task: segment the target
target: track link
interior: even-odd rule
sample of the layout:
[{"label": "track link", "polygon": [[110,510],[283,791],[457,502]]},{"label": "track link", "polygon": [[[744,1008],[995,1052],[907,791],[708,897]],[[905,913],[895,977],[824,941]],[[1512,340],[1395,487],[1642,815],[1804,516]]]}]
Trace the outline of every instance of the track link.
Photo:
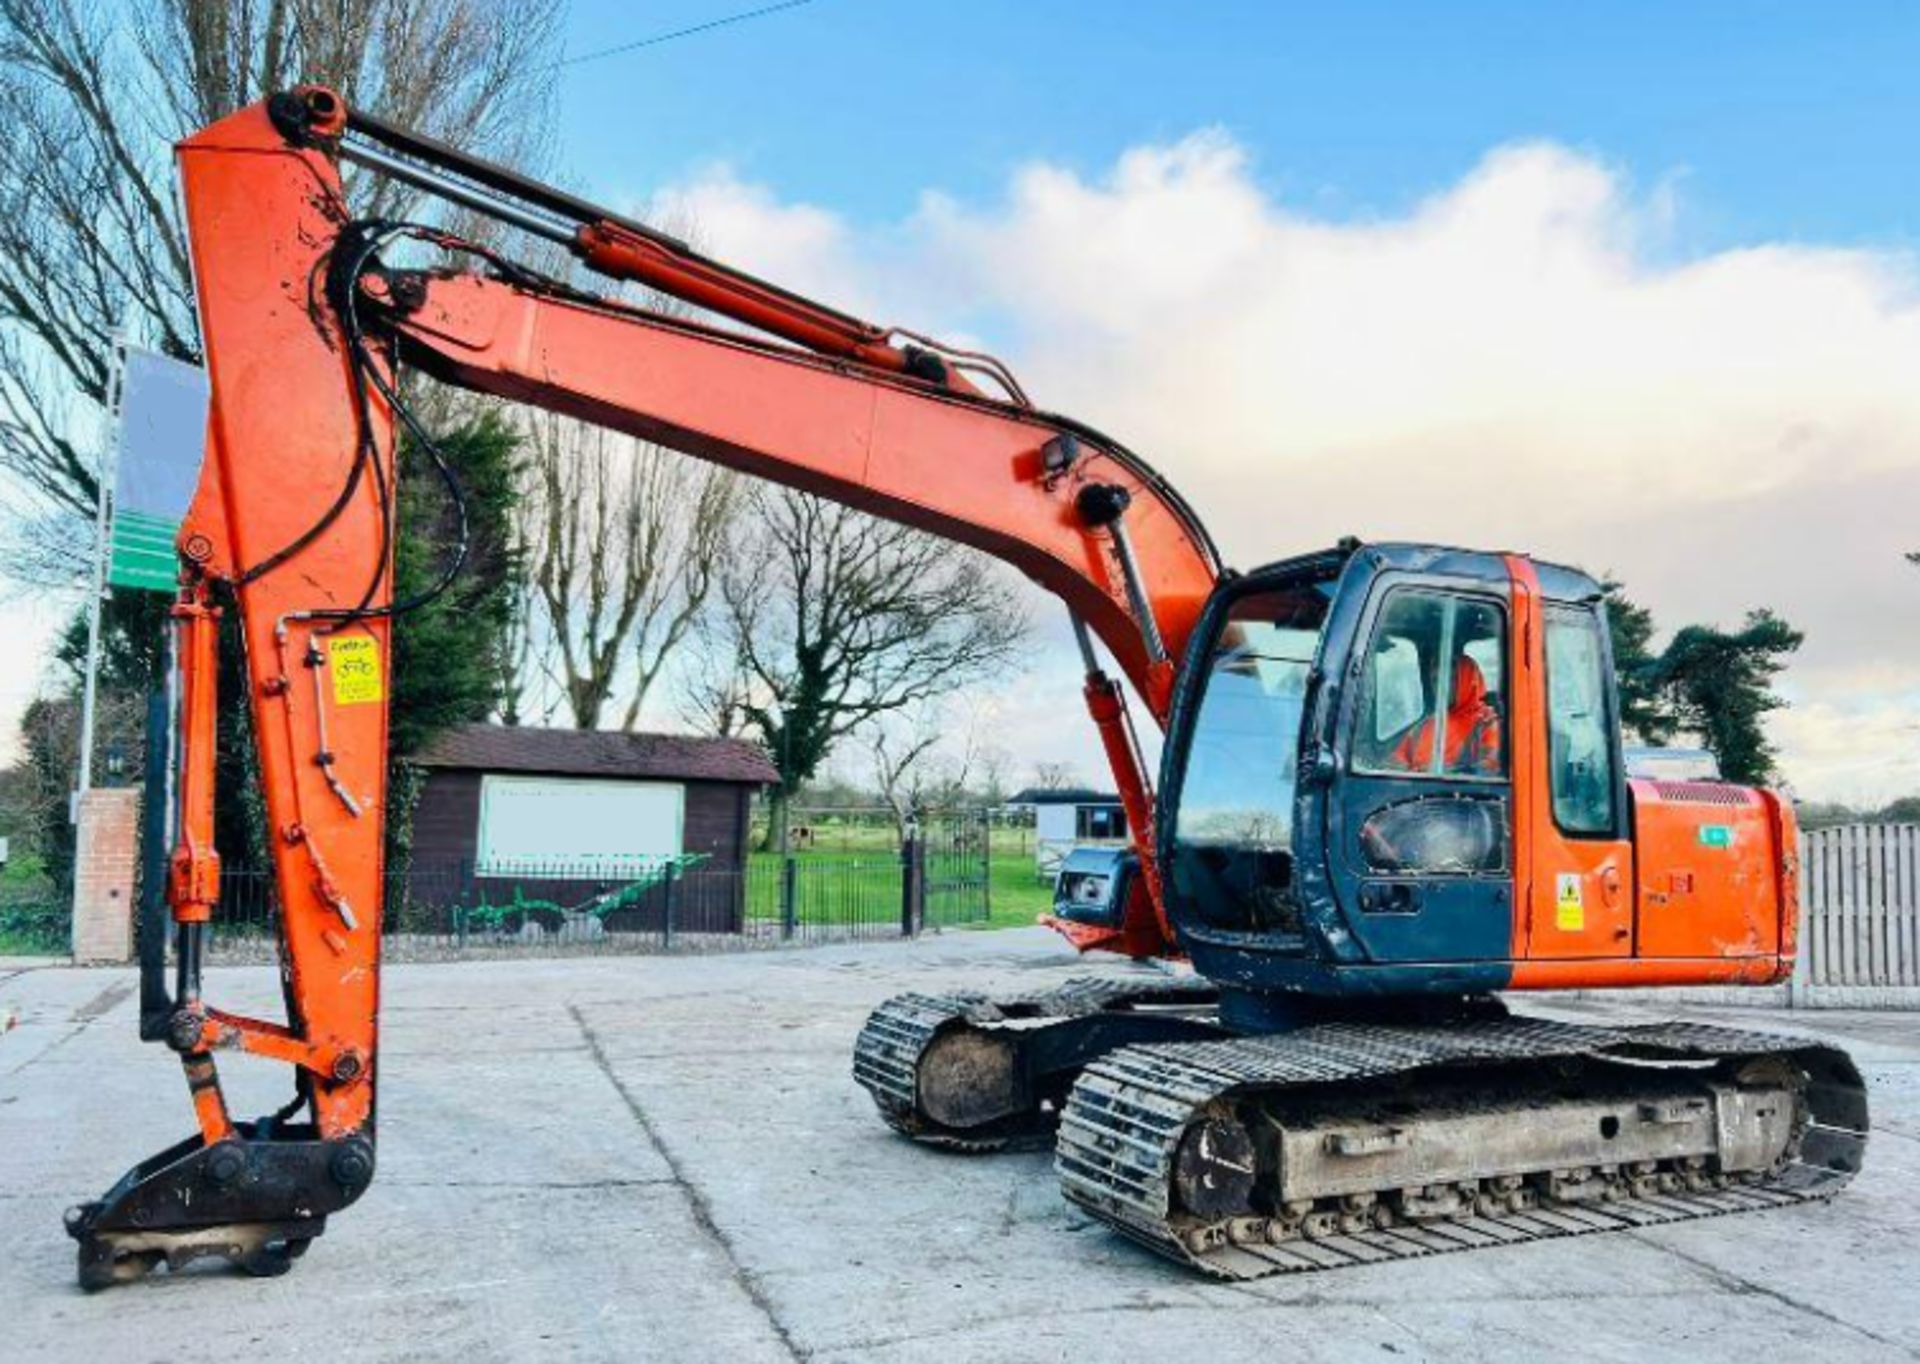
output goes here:
[{"label": "track link", "polygon": [[854,1044],[853,1077],[870,1092],[884,1121],[893,1129],[921,1143],[959,1152],[982,1153],[1013,1149],[1044,1149],[1051,1141],[1058,1113],[1046,1086],[1022,1082],[1017,1110],[974,1125],[939,1122],[927,1109],[924,1071],[936,1044],[949,1051],[976,1041],[1006,1045],[1012,1070],[1024,1080],[1031,1068],[1026,1062],[1049,1039],[1045,1034],[1084,1028],[1091,1019],[1158,1007],[1206,1009],[1217,1001],[1218,992],[1210,983],[1195,977],[1137,974],[1122,976],[1079,977],[1051,990],[990,995],[970,992],[943,994],[906,993],[888,1000],[871,1013]]},{"label": "track link", "polygon": [[[1071,1093],[1060,1123],[1055,1164],[1068,1199],[1111,1227],[1166,1256],[1223,1279],[1243,1280],[1765,1209],[1833,1196],[1859,1170],[1867,1134],[1867,1099],[1858,1071],[1844,1052],[1798,1039],[1686,1024],[1606,1028],[1513,1018],[1444,1029],[1332,1023],[1285,1035],[1125,1048],[1089,1064]],[[1183,1206],[1175,1167],[1184,1140],[1200,1125],[1236,1108],[1309,1092],[1373,1093],[1417,1073],[1534,1070],[1583,1061],[1640,1063],[1648,1076],[1725,1060],[1791,1067],[1801,1087],[1791,1143],[1770,1170],[1724,1175],[1702,1161],[1656,1163],[1625,1169],[1551,1170],[1441,1190],[1460,1206],[1457,1215],[1406,1215],[1431,1189],[1395,1190],[1235,1216],[1201,1216]],[[1579,1199],[1555,1197],[1568,1180],[1591,1181]]]}]

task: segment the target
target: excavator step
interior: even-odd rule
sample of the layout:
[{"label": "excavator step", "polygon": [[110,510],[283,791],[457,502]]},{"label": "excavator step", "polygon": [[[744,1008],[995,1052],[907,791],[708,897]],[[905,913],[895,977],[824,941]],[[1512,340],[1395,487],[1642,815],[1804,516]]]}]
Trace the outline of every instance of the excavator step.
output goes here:
[{"label": "excavator step", "polygon": [[1219,991],[1200,977],[1145,972],[1126,975],[1076,978],[1053,990],[1002,994],[902,994],[887,1001],[871,1013],[855,1042],[853,1076],[871,1094],[885,1123],[922,1144],[971,1153],[1044,1148],[1051,1137],[1068,1084],[1088,1060],[1127,1045],[1224,1035],[1213,1018]]},{"label": "excavator step", "polygon": [[1685,1024],[1595,1027],[1519,1018],[1446,1027],[1328,1024],[1280,1035],[1125,1048],[1092,1062],[1072,1090],[1060,1123],[1055,1162],[1066,1197],[1104,1223],[1159,1253],[1223,1279],[1251,1279],[1787,1206],[1836,1194],[1861,1167],[1868,1127],[1865,1086],[1845,1052],[1797,1039]]}]

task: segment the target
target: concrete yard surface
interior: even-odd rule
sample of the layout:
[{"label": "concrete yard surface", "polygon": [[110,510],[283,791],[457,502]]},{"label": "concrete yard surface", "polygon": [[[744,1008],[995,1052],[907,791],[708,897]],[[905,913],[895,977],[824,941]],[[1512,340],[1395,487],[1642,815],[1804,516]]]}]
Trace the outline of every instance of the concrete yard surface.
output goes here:
[{"label": "concrete yard surface", "polygon": [[[191,1128],[186,1088],[170,1054],[136,1042],[131,972],[0,968],[0,1013],[19,1017],[0,1042],[0,1358],[101,1361],[500,1360],[1130,1361],[1607,1359],[1628,1360],[1920,1359],[1920,1042],[1915,1015],[1685,1010],[1737,1026],[1818,1033],[1851,1049],[1870,1081],[1874,1131],[1865,1173],[1834,1203],[1235,1285],[1212,1284],[1128,1244],[1063,1203],[1046,1154],[959,1157],[919,1149],[885,1130],[849,1073],[849,1049],[866,1010],[897,990],[1040,986],[1092,968],[1039,929],[727,956],[552,959],[390,968],[384,982],[379,1179],[284,1278],[258,1281],[215,1266],[85,1296],[60,1214]],[[222,1064],[236,1114],[270,1111],[289,1093],[283,1068],[238,1057]],[[278,985],[269,968],[211,972],[210,1003],[273,1015]],[[1598,1020],[1656,1017],[1644,1001],[1532,1001],[1533,1011]]]}]

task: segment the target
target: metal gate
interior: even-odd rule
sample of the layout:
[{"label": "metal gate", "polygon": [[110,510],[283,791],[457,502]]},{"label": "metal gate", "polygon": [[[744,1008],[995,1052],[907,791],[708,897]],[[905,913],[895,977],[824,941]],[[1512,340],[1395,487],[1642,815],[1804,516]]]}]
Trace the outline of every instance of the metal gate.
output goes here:
[{"label": "metal gate", "polygon": [[985,922],[991,914],[990,846],[990,821],[984,809],[929,812],[921,818],[917,837],[922,910],[917,927],[942,928]]}]

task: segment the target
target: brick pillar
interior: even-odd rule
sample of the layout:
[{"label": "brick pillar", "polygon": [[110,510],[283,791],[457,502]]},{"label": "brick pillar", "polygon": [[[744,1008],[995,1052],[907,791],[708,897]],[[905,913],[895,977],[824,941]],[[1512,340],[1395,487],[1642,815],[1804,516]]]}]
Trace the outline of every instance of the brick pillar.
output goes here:
[{"label": "brick pillar", "polygon": [[123,963],[131,959],[136,906],[135,885],[138,865],[140,792],[134,788],[91,789],[78,800],[72,950],[75,963]]}]

